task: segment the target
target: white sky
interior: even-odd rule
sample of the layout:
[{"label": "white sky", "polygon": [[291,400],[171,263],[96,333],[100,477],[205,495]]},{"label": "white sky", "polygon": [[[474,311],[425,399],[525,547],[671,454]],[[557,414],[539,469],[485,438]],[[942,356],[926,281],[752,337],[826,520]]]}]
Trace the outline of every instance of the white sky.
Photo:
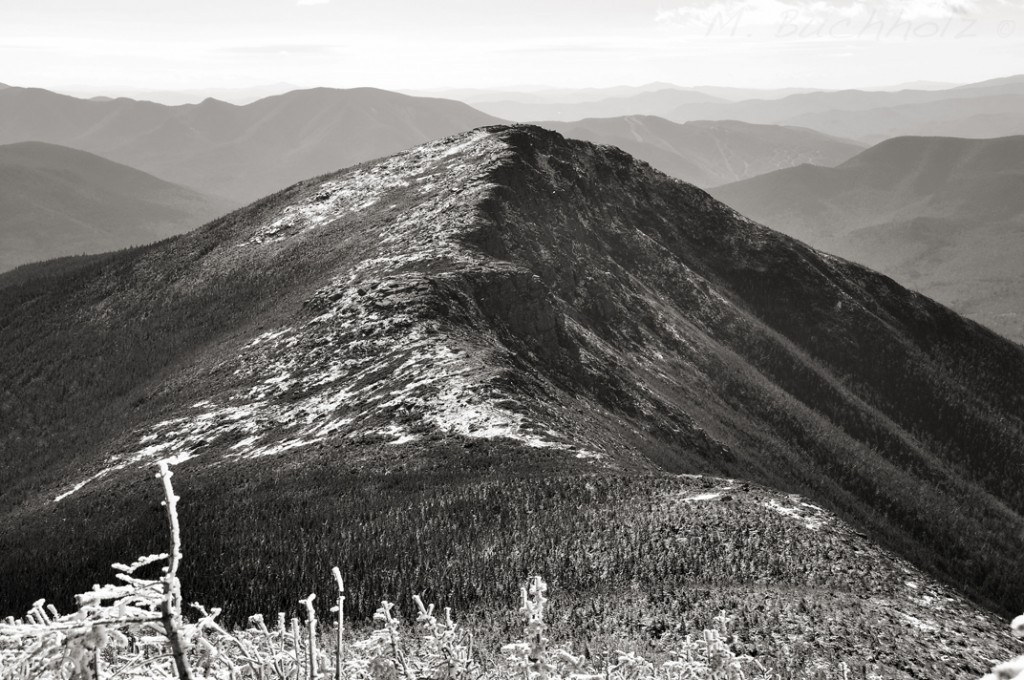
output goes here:
[{"label": "white sky", "polygon": [[0,83],[68,90],[185,89],[252,86],[283,82],[306,86],[405,88],[544,86],[591,87],[666,81],[686,85],[857,87],[921,80],[967,82],[1024,72],[1024,0],[508,0],[501,2],[486,0],[151,0],[0,0]]}]

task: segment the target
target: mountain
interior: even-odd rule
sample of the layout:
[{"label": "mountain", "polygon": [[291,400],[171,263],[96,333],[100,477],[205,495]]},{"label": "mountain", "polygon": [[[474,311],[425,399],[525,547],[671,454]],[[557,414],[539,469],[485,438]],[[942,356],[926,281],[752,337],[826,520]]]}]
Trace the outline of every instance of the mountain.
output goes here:
[{"label": "mountain", "polygon": [[104,252],[158,240],[187,231],[229,211],[233,203],[169,183],[129,167],[74,149],[37,142],[0,146],[0,273],[22,264],[63,256]]},{"label": "mountain", "polygon": [[768,89],[744,88],[713,86],[697,86],[692,90],[730,101],[740,101],[753,99],[764,100],[778,99],[797,94],[803,94],[820,91],[813,88],[790,88]]},{"label": "mountain", "polygon": [[963,85],[958,89],[982,89],[996,87],[1004,87],[1008,86],[1014,88],[1024,85],[1024,74],[1010,76],[999,78]]},{"label": "mountain", "polygon": [[894,92],[857,90],[821,91],[794,94],[780,99],[750,99],[739,101],[707,104],[699,103],[683,105],[666,116],[675,121],[710,119],[734,119],[757,123],[770,124],[791,120],[799,116],[828,113],[834,111],[852,112],[873,110],[945,100],[951,98],[968,99],[981,95],[982,90],[907,90]]},{"label": "mountain", "polygon": [[208,98],[196,105],[170,106],[122,98],[109,101],[82,100],[37,89],[11,88],[0,91],[0,143],[43,141],[85,150],[148,172],[162,179],[231,199],[236,206],[285,187],[298,180],[393,153],[420,143],[498,121],[462,103],[438,99],[418,98],[370,88],[345,90],[321,89],[295,91],[239,106]]},{"label": "mountain", "polygon": [[1018,78],[1008,78],[945,89],[882,91],[853,90],[800,93],[778,99],[751,99],[735,102],[685,104],[663,116],[675,121],[733,119],[752,123],[789,125],[807,127],[832,135],[873,143],[896,136],[917,135],[945,135],[979,137],[992,137],[1024,133],[1024,121],[1020,114],[1024,92],[1024,83]]},{"label": "mountain", "polygon": [[628,116],[608,119],[588,119],[570,123],[546,122],[538,124],[567,136],[592,142],[617,146],[665,173],[706,188],[801,164],[838,165],[863,150],[863,145],[821,134],[811,129],[751,124],[734,121],[697,121],[679,124],[654,116]]},{"label": "mountain", "polygon": [[950,82],[921,80],[901,83],[887,86],[879,86],[862,88],[871,91],[891,91],[914,90],[944,90],[959,87],[959,84]]},{"label": "mountain", "polygon": [[184,535],[183,580],[190,599],[226,607],[224,618],[295,610],[298,594],[326,589],[334,563],[346,576],[346,612],[368,621],[379,601],[418,593],[504,634],[521,623],[507,612],[509,594],[530,573],[550,574],[557,635],[575,635],[597,645],[651,645],[683,636],[724,609],[744,630],[751,654],[790,675],[849,660],[854,676],[975,678],[1013,645],[996,617],[912,567],[906,560],[1003,612],[1024,607],[1024,590],[1015,576],[1024,537],[1021,455],[1024,431],[1024,349],[879,275],[748,221],[709,196],[611,147],[598,147],[528,125],[480,129],[291,187],[186,235],[112,256],[67,273],[0,289],[0,433],[0,611],[19,611],[43,595],[56,601],[106,575],[109,562],[164,549],[151,464],[161,457],[174,461]]},{"label": "mountain", "polygon": [[789,124],[811,126],[824,132],[847,136],[872,143],[899,136],[948,136],[974,138],[991,138],[1024,134],[1024,93],[986,97],[964,98],[956,97],[933,102],[855,111],[832,111],[800,115],[786,120]]},{"label": "mountain", "polygon": [[166,90],[120,89],[114,92],[105,91],[100,95],[95,91],[62,90],[62,94],[80,98],[98,98],[114,99],[122,97],[173,106],[188,104],[196,104],[208,98],[212,98],[238,105],[245,105],[266,97],[283,94],[302,88],[293,84],[283,82],[258,86],[229,88],[210,88],[190,90]]},{"label": "mountain", "polygon": [[575,101],[576,97],[569,97],[569,101],[557,99],[536,101],[533,97],[525,101],[520,98],[491,101],[475,101],[474,106],[484,112],[504,119],[523,122],[545,120],[570,121],[586,118],[601,118],[634,115],[665,115],[683,106],[724,103],[723,99],[697,91],[671,87],[654,91],[645,90],[630,94],[594,100]]},{"label": "mountain", "polygon": [[1024,342],[1024,279],[1020,267],[1024,252],[1024,137],[983,140],[908,137],[884,141],[836,168],[806,166],[780,171],[715,189],[715,196],[752,218],[828,252],[866,264],[1017,341]]},{"label": "mountain", "polygon": [[443,88],[428,90],[403,90],[404,93],[417,96],[430,96],[454,99],[473,105],[480,102],[497,101],[510,101],[524,103],[570,104],[592,102],[616,98],[623,98],[645,93],[667,90],[685,90],[690,89],[663,82],[652,82],[638,86],[619,86],[595,88],[556,88],[544,86],[525,86],[501,89],[461,88]]}]

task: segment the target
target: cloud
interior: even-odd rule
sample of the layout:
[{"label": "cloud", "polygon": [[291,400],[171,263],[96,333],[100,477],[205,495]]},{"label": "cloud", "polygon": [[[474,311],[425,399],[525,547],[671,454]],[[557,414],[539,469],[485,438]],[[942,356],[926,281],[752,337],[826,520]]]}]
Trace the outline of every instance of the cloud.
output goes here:
[{"label": "cloud", "polygon": [[239,45],[219,48],[215,51],[226,54],[254,55],[265,54],[299,54],[322,55],[337,53],[337,46],[324,44],[265,44],[263,45]]},{"label": "cloud", "polygon": [[901,22],[928,22],[980,18],[1006,9],[1022,7],[1022,0],[683,0],[674,7],[657,11],[654,19],[658,24],[674,26],[708,35],[737,34],[749,34],[751,29],[794,25],[794,23],[815,23],[837,26],[849,26],[884,21],[897,25]]},{"label": "cloud", "polygon": [[851,18],[871,14],[891,16],[901,15],[909,19],[923,18],[936,19],[980,14],[1005,8],[1024,8],[1024,1],[1020,0],[682,0],[673,9],[659,10],[656,14],[656,20],[660,22],[691,18],[707,19],[723,13],[728,14],[742,13],[748,16],[766,17],[781,12],[797,12],[806,16]]}]

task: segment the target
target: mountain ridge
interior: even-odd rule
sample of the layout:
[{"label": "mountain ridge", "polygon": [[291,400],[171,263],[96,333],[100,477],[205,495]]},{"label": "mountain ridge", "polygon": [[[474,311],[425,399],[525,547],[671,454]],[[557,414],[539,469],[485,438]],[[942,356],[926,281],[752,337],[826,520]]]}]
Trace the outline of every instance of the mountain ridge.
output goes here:
[{"label": "mountain ridge", "polygon": [[[548,489],[552,498],[578,499],[587,487],[562,485],[585,474],[618,480],[682,473],[747,479],[821,503],[877,540],[992,607],[1017,608],[1023,595],[1010,579],[1024,522],[1017,469],[1024,430],[1024,349],[863,267],[829,256],[747,220],[695,187],[673,180],[615,148],[598,147],[531,126],[483,128],[293,186],[188,235],[89,265],[65,277],[0,290],[0,339],[18,361],[0,367],[0,385],[20,386],[0,393],[0,440],[11,454],[0,513],[0,574],[11,574],[35,598],[68,569],[80,581],[115,548],[151,548],[150,517],[134,509],[151,461],[169,457],[196,495],[197,554],[185,567],[196,597],[210,602],[217,587],[309,579],[311,562],[336,558],[369,580],[354,587],[353,602],[370,603],[369,583],[449,593],[457,585],[484,594],[519,577],[501,566],[505,487]],[[457,584],[433,573],[437,554],[425,537],[393,543],[414,516],[425,518],[436,541],[443,522],[480,523],[484,572]],[[110,524],[110,531],[66,535],[61,550],[94,560],[41,573],[15,556],[36,553],[62,522],[79,528],[86,517]],[[246,526],[282,539],[280,550],[238,542]],[[73,353],[50,330],[75,318]],[[580,589],[598,589],[607,581],[580,566]],[[743,588],[769,588],[768,572],[750,573]],[[700,575],[688,575],[665,601],[678,601]],[[543,538],[523,542],[522,554],[541,559]],[[351,535],[362,520],[384,545]],[[745,543],[742,525],[729,525],[722,540]],[[6,607],[29,593],[0,588]],[[615,584],[642,577],[615,566]],[[918,658],[884,662],[904,673]],[[337,557],[335,545],[363,546],[348,553]],[[629,513],[614,521],[629,536]],[[449,511],[427,512],[434,501]]]}]

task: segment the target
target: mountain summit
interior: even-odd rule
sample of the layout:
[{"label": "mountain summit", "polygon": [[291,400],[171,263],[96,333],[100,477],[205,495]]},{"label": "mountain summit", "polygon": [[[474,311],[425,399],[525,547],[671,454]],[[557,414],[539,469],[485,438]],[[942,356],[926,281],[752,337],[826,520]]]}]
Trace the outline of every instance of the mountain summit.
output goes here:
[{"label": "mountain summit", "polygon": [[[356,582],[450,594],[468,589],[484,599],[520,577],[512,563],[618,554],[559,569],[562,581],[605,592],[661,574],[666,564],[631,538],[643,523],[613,504],[637,497],[654,517],[668,497],[637,480],[677,480],[677,472],[742,478],[806,497],[816,505],[758,505],[800,514],[822,505],[935,575],[964,585],[977,602],[1020,609],[1024,593],[1012,577],[1024,540],[1021,458],[1024,430],[1024,350],[868,269],[827,255],[745,219],[704,192],[663,175],[615,148],[594,146],[531,126],[487,127],[294,186],[186,235],[112,257],[62,278],[0,289],[0,341],[10,359],[0,365],[0,444],[8,462],[0,472],[0,571],[36,593],[55,587],[59,576],[34,567],[58,534],[72,580],[101,567],[107,557],[149,546],[157,519],[135,509],[150,463],[169,458],[178,466],[191,541],[203,542],[202,556],[187,564],[192,592],[203,598],[232,583],[245,592],[311,576],[295,551],[343,561]],[[845,611],[865,611],[852,586],[836,587],[846,553],[827,531],[806,543],[735,521],[727,501],[748,490],[722,482],[722,490],[685,497],[716,517],[685,550],[697,561],[708,540],[716,557],[704,576],[681,569],[656,577],[681,617],[686,587],[721,572],[743,589],[789,582]],[[560,512],[605,517],[594,543],[560,557],[544,547],[546,525],[566,521]],[[506,512],[533,526],[512,551]],[[780,551],[787,563],[757,571],[747,558]],[[372,592],[353,591],[353,607],[371,615]],[[896,605],[871,589],[871,612]],[[666,526],[651,540],[683,547]],[[0,587],[10,606],[31,594]],[[775,604],[750,616],[781,616]],[[710,512],[697,504],[722,499]]]}]

